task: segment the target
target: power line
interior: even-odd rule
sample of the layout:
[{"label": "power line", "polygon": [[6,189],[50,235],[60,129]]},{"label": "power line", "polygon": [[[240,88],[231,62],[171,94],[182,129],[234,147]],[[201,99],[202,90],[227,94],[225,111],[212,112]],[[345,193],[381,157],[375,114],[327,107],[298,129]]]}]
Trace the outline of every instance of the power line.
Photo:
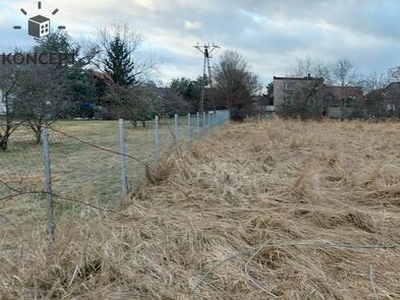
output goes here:
[{"label": "power line", "polygon": [[[201,45],[197,44],[197,45],[192,47],[196,48],[200,53],[202,53],[204,60],[203,67],[202,88],[201,95],[199,112],[202,113],[204,110],[204,105],[205,87],[208,86],[212,87],[211,69],[210,62],[210,58],[212,58],[211,53],[215,50],[220,48],[219,46],[214,44],[214,42],[211,46],[208,42],[208,44]],[[207,69],[208,71],[208,76],[207,78],[206,71]]]}]

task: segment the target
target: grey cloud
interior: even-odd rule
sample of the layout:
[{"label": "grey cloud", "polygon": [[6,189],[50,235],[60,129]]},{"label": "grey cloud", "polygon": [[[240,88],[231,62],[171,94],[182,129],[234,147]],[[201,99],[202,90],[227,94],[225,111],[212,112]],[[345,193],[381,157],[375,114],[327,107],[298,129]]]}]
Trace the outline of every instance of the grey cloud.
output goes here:
[{"label": "grey cloud", "polygon": [[[343,56],[351,58],[363,70],[369,71],[380,70],[400,63],[397,58],[400,47],[400,28],[397,24],[400,2],[393,0],[324,0],[271,0],[267,1],[251,0],[222,0],[218,1],[206,0],[199,2],[188,0],[149,0],[154,6],[139,5],[142,0],[85,1],[81,4],[73,1],[66,2],[58,0],[57,4],[62,12],[59,17],[74,36],[89,35],[96,36],[96,28],[114,21],[128,22],[145,37],[145,50],[163,59],[164,64],[160,65],[160,76],[166,76],[165,83],[172,77],[201,74],[201,58],[192,47],[195,43],[214,42],[222,47],[213,60],[217,62],[218,54],[227,49],[240,51],[264,81],[269,81],[273,75],[285,75],[297,56],[312,56],[324,61],[330,61]],[[8,45],[10,40],[20,43],[6,28],[0,27],[1,45]],[[192,24],[201,23],[203,26],[187,26],[188,22]],[[10,9],[3,14],[12,15]]]}]

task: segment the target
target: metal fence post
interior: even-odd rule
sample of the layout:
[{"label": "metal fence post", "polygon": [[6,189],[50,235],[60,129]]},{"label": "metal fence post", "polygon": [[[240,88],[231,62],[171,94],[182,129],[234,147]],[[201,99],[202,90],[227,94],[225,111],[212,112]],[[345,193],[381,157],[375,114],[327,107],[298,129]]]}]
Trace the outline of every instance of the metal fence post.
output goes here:
[{"label": "metal fence post", "polygon": [[47,234],[49,243],[54,243],[55,238],[54,237],[54,230],[55,226],[54,222],[53,201],[52,187],[51,176],[50,150],[49,143],[49,130],[47,126],[44,126],[42,133],[42,142],[44,158],[44,162],[45,184],[45,188],[47,203]]},{"label": "metal fence post", "polygon": [[123,196],[127,196],[129,192],[128,188],[127,169],[127,158],[126,141],[125,143],[126,135],[125,130],[124,121],[123,119],[119,119],[119,140],[121,156],[121,174],[122,190]]},{"label": "metal fence post", "polygon": [[174,132],[175,140],[177,143],[179,139],[178,132],[178,116],[176,113],[174,116]]},{"label": "metal fence post", "polygon": [[207,112],[203,111],[203,129],[206,125],[206,113]]},{"label": "metal fence post", "polygon": [[155,162],[158,162],[159,160],[159,117],[157,116],[155,116],[155,158]]}]

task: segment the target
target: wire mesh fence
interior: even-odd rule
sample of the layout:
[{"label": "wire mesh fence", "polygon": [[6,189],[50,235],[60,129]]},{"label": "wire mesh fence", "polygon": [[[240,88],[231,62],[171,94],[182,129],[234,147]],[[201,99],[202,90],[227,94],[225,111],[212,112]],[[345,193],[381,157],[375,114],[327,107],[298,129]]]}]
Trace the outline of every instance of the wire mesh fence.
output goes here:
[{"label": "wire mesh fence", "polygon": [[[158,117],[145,123],[140,127],[135,127],[129,121],[77,120],[60,121],[48,127],[43,127],[42,137],[40,143],[36,143],[34,134],[30,127],[21,123],[9,138],[6,151],[0,151],[0,227],[11,226],[20,229],[24,227],[28,229],[32,222],[47,224],[47,231],[50,235],[54,229],[51,218],[56,222],[59,216],[89,218],[111,210],[122,199],[142,183],[146,175],[146,168],[155,164],[171,153],[177,147],[190,148],[196,140],[227,122],[229,115],[228,111],[214,111],[160,119]],[[0,123],[0,130],[5,126]]]}]

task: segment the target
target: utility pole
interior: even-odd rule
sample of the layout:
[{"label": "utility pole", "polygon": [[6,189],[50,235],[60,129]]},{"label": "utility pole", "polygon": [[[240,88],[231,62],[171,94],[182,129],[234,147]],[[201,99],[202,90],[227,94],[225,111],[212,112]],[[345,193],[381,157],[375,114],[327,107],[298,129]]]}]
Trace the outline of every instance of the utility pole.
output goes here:
[{"label": "utility pole", "polygon": [[[209,85],[211,88],[212,86],[211,69],[210,63],[211,53],[216,49],[221,48],[213,43],[211,46],[208,42],[208,44],[201,45],[197,44],[198,45],[192,47],[196,48],[202,54],[204,58],[203,69],[202,86],[200,103],[200,107],[199,111],[201,114],[204,110],[205,87]],[[207,78],[206,71],[208,68],[208,76]]]}]

